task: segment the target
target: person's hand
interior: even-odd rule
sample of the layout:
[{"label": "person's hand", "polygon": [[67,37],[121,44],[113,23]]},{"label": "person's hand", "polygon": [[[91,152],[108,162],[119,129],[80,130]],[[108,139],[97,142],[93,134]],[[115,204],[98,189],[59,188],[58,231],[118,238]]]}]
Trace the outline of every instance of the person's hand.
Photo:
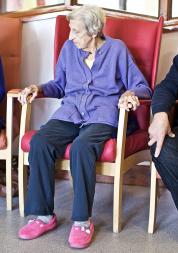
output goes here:
[{"label": "person's hand", "polygon": [[134,92],[127,90],[129,91],[127,91],[121,95],[120,99],[119,100],[118,106],[119,108],[123,108],[128,111],[132,110],[135,111],[140,104],[137,96],[135,96]]},{"label": "person's hand", "polygon": [[173,138],[175,135],[176,134],[172,133],[168,117],[167,113],[163,112],[159,112],[154,115],[153,120],[150,126],[148,131],[150,140],[148,143],[149,146],[151,146],[155,143],[156,143],[156,147],[154,156],[157,157],[158,157],[161,151],[164,140],[166,135],[167,135]]},{"label": "person's hand", "polygon": [[31,103],[35,98],[38,94],[39,90],[39,86],[35,85],[31,85],[27,87],[20,92],[18,96],[18,100],[22,105],[28,103],[28,102]]}]

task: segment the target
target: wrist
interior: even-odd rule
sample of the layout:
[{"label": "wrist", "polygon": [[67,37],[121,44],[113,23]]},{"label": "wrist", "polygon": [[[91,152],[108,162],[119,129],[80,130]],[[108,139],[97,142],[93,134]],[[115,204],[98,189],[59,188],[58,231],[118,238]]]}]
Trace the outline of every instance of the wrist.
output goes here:
[{"label": "wrist", "polygon": [[129,89],[128,92],[133,93],[131,94],[135,95],[135,90],[133,89]]},{"label": "wrist", "polygon": [[132,96],[135,96],[135,92],[131,90],[126,90],[128,91],[124,92]]}]

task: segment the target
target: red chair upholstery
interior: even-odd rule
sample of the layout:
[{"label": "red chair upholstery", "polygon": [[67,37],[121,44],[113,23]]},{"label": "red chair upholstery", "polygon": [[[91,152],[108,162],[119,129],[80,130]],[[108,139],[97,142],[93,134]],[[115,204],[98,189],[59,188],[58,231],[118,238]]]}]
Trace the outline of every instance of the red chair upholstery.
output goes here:
[{"label": "red chair upholstery", "polygon": [[[143,149],[147,148],[148,135],[143,131],[142,130],[138,130],[135,132],[126,139],[126,147],[125,156],[127,157],[133,153],[135,151],[143,150]],[[116,157],[116,148],[117,140],[115,139],[109,139],[105,144],[104,149],[100,158],[99,159],[100,162],[114,162]],[[21,145],[21,149],[25,152],[29,152],[30,150],[30,143],[32,136],[38,131],[34,130],[29,130],[31,131],[27,131],[22,138]],[[69,153],[71,145],[70,143],[66,149],[64,156],[64,159],[68,160],[70,159],[69,154]]]},{"label": "red chair upholstery", "polygon": [[[113,231],[118,232],[121,228],[121,215],[122,193],[122,179],[125,172],[135,165],[146,160],[150,160],[150,155],[147,145],[148,139],[148,135],[147,131],[150,118],[150,101],[141,101],[141,105],[134,113],[137,118],[139,126],[139,130],[138,130],[126,138],[127,119],[128,113],[123,109],[120,110],[120,114],[118,128],[118,135],[117,139],[112,139],[107,141],[102,155],[97,163],[97,172],[106,175],[114,176],[113,216]],[[104,29],[104,33],[113,37],[121,39],[126,43],[133,55],[136,62],[142,71],[149,83],[153,91],[154,88],[156,77],[159,52],[162,29],[163,20],[162,16],[159,21],[149,21],[138,19],[131,19],[115,17],[108,17]],[[30,104],[22,106],[20,141],[19,160],[19,204],[21,216],[24,212],[24,199],[25,195],[24,188],[24,165],[28,165],[28,152],[30,148],[30,141],[35,132],[34,130],[28,131],[29,123]],[[56,65],[57,59],[62,46],[69,34],[69,26],[65,16],[58,16],[56,19],[56,25],[54,45],[54,65]],[[58,162],[57,165],[60,164],[60,169],[69,169],[69,154],[70,144],[67,149],[63,160]]]}]

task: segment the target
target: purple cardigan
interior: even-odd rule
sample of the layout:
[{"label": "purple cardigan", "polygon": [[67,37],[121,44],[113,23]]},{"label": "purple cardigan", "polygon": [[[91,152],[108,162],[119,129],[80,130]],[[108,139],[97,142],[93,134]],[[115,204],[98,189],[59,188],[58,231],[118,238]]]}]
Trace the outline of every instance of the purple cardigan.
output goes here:
[{"label": "purple cardigan", "polygon": [[88,56],[89,53],[77,48],[71,40],[66,41],[61,51],[56,67],[56,72],[55,79],[42,85],[43,92],[46,97],[50,97],[63,98],[61,106],[53,115],[51,119],[58,119],[73,122],[76,124],[86,125],[92,123],[104,123],[112,126],[117,127],[119,114],[118,107],[118,101],[123,92],[127,90],[132,90],[140,98],[151,98],[151,91],[146,80],[141,72],[138,68],[125,44],[121,41],[105,36],[105,42],[96,52],[94,64],[90,70],[83,60]]}]

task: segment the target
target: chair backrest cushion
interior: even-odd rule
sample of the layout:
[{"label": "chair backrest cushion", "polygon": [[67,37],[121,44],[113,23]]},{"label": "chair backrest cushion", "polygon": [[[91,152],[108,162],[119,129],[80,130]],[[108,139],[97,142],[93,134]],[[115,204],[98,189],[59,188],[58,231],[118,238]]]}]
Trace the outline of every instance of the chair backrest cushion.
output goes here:
[{"label": "chair backrest cushion", "polygon": [[[1,16],[0,19],[0,55],[2,60],[5,82],[5,87],[6,91],[10,90],[11,89],[16,88],[20,86],[20,74],[21,52],[22,30],[22,23],[20,19],[16,18],[10,18]],[[6,101],[3,101],[3,104],[1,104],[0,109],[0,114],[4,116],[5,112]]]},{"label": "chair backrest cushion", "polygon": [[55,68],[58,58],[60,51],[65,41],[68,39],[70,30],[69,26],[69,22],[67,21],[66,16],[60,15],[56,17],[55,35],[54,42],[54,68]]},{"label": "chair backrest cushion", "polygon": [[22,22],[17,18],[10,18],[0,16],[0,55],[2,59],[4,70],[6,89],[8,90],[13,88],[17,88],[20,82],[20,70],[21,48],[22,26]]}]

